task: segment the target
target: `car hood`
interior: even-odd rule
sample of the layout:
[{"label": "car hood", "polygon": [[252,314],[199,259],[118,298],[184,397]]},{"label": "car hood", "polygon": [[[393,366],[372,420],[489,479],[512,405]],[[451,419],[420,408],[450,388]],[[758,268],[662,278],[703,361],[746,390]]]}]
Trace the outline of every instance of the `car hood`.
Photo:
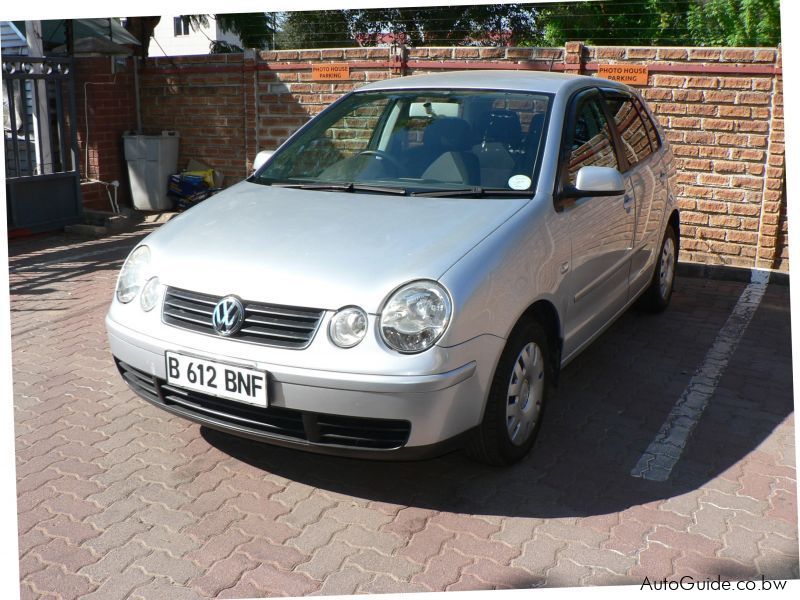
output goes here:
[{"label": "car hood", "polygon": [[234,294],[247,300],[334,310],[353,303],[375,314],[389,292],[408,281],[421,278],[437,279],[453,264],[523,206],[526,199],[481,199],[429,198],[289,189],[242,182],[183,213],[151,235],[145,243],[151,246],[154,270],[166,285],[218,295]]}]

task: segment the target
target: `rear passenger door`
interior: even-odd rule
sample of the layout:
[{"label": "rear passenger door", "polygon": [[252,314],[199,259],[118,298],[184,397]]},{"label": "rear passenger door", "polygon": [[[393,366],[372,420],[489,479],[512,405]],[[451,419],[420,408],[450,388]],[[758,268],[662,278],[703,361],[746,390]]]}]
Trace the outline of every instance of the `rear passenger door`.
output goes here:
[{"label": "rear passenger door", "polygon": [[635,295],[649,283],[653,262],[660,244],[660,225],[662,220],[666,189],[664,168],[659,159],[658,149],[660,144],[656,131],[638,99],[634,95],[618,90],[604,90],[605,103],[614,124],[622,157],[621,171],[635,198],[635,230],[629,280],[630,296]]}]

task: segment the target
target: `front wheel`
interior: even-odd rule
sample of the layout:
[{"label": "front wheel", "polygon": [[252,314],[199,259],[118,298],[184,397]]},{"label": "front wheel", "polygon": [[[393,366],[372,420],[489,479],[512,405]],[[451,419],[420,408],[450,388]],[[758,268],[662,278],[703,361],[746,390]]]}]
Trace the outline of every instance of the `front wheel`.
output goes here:
[{"label": "front wheel", "polygon": [[671,225],[666,229],[650,285],[643,295],[641,304],[645,309],[655,313],[661,312],[667,308],[672,295],[677,259],[677,237]]},{"label": "front wheel", "polygon": [[541,327],[536,322],[529,322],[516,329],[510,338],[496,368],[482,422],[474,433],[467,450],[472,457],[481,462],[494,465],[510,465],[522,459],[530,450],[537,436],[552,377],[551,355],[547,337]]}]

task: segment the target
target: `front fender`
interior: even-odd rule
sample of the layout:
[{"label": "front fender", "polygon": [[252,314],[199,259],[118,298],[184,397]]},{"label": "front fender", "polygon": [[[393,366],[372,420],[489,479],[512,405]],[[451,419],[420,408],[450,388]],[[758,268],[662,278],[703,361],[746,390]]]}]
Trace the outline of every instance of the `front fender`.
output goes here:
[{"label": "front fender", "polygon": [[569,235],[565,219],[554,210],[551,195],[538,193],[527,205],[466,254],[441,277],[440,281],[451,292],[454,302],[454,314],[451,326],[439,342],[441,346],[454,346],[480,335],[488,334],[506,339],[522,314],[537,300],[546,299],[553,303],[560,317],[567,306],[560,294],[564,277],[562,266],[569,263],[570,255]]}]

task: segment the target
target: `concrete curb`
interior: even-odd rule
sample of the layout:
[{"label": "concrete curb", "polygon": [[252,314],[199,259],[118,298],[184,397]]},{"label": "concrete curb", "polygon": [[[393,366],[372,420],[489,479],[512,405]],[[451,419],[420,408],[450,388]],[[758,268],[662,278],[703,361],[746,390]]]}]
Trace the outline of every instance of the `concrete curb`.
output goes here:
[{"label": "concrete curb", "polygon": [[[696,263],[678,262],[676,273],[681,276],[717,280],[738,281],[746,283],[750,283],[752,276],[752,269],[748,268],[723,265],[711,265]],[[788,286],[790,280],[789,273],[774,271],[769,271],[769,283]]]}]

